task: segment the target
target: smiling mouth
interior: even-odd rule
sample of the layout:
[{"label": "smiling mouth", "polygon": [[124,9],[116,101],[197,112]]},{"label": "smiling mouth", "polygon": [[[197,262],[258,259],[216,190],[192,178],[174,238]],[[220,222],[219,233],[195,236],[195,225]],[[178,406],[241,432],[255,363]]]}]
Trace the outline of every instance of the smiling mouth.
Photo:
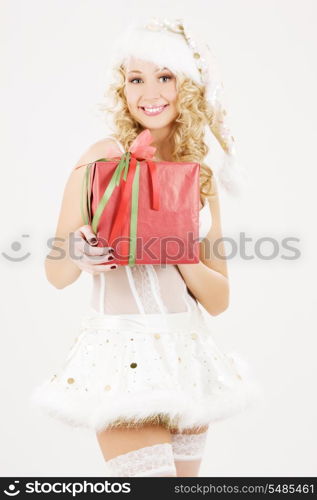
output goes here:
[{"label": "smiling mouth", "polygon": [[147,116],[153,116],[159,114],[166,109],[169,105],[167,103],[166,105],[153,107],[140,107]]}]

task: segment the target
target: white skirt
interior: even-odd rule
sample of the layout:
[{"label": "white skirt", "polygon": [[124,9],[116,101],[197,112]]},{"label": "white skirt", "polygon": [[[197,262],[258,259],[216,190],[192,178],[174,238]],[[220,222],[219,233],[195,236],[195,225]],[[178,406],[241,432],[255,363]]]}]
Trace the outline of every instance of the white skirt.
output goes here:
[{"label": "white skirt", "polygon": [[200,427],[235,414],[254,404],[258,399],[258,385],[250,375],[247,365],[237,354],[222,353],[215,344],[210,330],[200,309],[180,313],[158,314],[133,314],[113,315],[101,314],[90,308],[82,318],[80,332],[62,367],[41,384],[33,389],[30,400],[47,414],[75,427],[86,427],[98,431],[119,425],[134,426],[147,423],[158,423],[170,429],[181,430]]}]

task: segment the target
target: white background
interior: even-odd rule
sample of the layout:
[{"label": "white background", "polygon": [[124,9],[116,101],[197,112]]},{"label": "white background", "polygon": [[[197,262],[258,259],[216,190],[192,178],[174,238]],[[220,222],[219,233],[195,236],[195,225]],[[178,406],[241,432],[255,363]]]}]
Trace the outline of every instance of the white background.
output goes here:
[{"label": "white background", "polygon": [[[1,476],[103,476],[105,469],[102,455],[92,432],[75,430],[36,411],[27,401],[31,390],[59,366],[77,334],[79,315],[87,305],[91,288],[91,276],[85,273],[73,285],[61,290],[56,289],[45,279],[44,260],[48,250],[46,242],[54,234],[65,182],[74,164],[89,145],[107,135],[104,119],[97,109],[105,90],[105,77],[112,39],[125,29],[133,13],[183,18],[200,30],[204,39],[213,47],[222,70],[232,132],[236,140],[240,163],[247,169],[252,186],[242,199],[234,200],[221,192],[223,234],[238,241],[243,231],[251,240],[246,247],[253,260],[236,257],[229,260],[231,303],[229,309],[217,317],[211,317],[216,341],[223,349],[235,350],[248,360],[263,389],[266,401],[258,408],[213,425],[210,429],[207,448],[200,474],[206,476],[316,476],[317,415],[316,396],[316,208],[313,203],[316,197],[316,21],[317,5],[314,0],[228,0],[206,1],[174,0],[122,2],[94,0],[47,0],[9,1],[1,0],[1,172],[2,230],[1,237],[1,311],[0,384],[1,388],[0,469]],[[261,237],[276,238],[279,254],[273,259],[261,259],[254,254],[254,243]],[[293,244],[301,252],[297,260],[285,260],[293,253],[282,248],[282,240],[288,237],[299,239]],[[263,245],[262,252],[269,255],[273,247]],[[28,252],[29,256],[24,261],[12,262]],[[14,242],[20,243],[20,250],[10,247]]]}]

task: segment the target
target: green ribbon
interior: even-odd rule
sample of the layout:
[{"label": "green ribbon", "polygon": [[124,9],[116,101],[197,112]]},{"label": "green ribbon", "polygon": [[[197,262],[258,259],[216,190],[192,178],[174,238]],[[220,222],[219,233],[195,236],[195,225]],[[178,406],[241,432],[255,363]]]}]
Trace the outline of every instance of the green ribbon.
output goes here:
[{"label": "green ribbon", "polygon": [[[124,168],[124,180],[126,180],[128,166],[129,162],[129,158],[130,154],[128,153],[124,153],[121,158],[103,195],[99,203],[95,213],[92,220],[92,229],[96,235],[101,216],[114,190],[114,188],[120,184],[120,177]],[[110,161],[105,159],[97,160],[98,161]]]},{"label": "green ribbon", "polygon": [[[118,164],[100,200],[92,220],[91,225],[93,231],[96,235],[101,216],[116,186],[120,184],[121,175],[123,171],[122,178],[126,181],[128,173],[130,161],[130,151],[122,155]],[[138,160],[137,162],[132,185],[131,205],[130,224],[130,234],[129,257],[128,266],[135,266],[136,256],[136,246],[137,228],[138,206],[140,168]],[[86,171],[83,179],[81,193],[81,213],[85,224],[89,223],[91,219],[91,203],[90,178],[91,168],[94,162],[86,166]],[[103,158],[95,161],[113,161],[113,159]],[[86,210],[88,215],[85,214],[84,207],[86,204]]]},{"label": "green ribbon", "polygon": [[129,257],[129,261],[128,266],[135,266],[136,254],[136,247],[137,225],[138,205],[139,185],[140,165],[138,161],[137,163],[135,173],[133,180],[132,189],[131,211],[130,220],[130,236]]},{"label": "green ribbon", "polygon": [[92,165],[93,164],[89,164],[86,168],[82,183],[81,192],[81,203],[80,207],[83,221],[86,226],[89,223],[91,215],[90,198],[89,189],[90,169]]}]

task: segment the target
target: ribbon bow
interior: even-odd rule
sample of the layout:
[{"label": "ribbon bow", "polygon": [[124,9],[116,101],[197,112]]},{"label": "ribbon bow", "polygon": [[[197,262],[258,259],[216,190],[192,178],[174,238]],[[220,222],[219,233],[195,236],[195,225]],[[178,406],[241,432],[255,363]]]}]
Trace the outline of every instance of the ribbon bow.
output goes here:
[{"label": "ribbon bow", "polygon": [[[123,153],[122,157],[116,157],[109,159],[104,158],[96,161],[113,161],[118,160],[118,164],[94,214],[91,225],[96,235],[101,216],[115,188],[124,180],[125,182],[115,218],[109,236],[109,240],[112,241],[117,237],[122,236],[122,229],[128,214],[129,204],[129,199],[131,199],[130,224],[129,266],[134,266],[136,257],[136,241],[137,229],[140,165],[139,160],[143,160],[149,169],[151,184],[151,208],[155,210],[159,210],[159,190],[157,174],[157,165],[152,159],[157,149],[149,144],[154,140],[149,130],[145,129],[136,138],[131,145],[128,152]],[[87,177],[86,182],[88,186]]]}]

